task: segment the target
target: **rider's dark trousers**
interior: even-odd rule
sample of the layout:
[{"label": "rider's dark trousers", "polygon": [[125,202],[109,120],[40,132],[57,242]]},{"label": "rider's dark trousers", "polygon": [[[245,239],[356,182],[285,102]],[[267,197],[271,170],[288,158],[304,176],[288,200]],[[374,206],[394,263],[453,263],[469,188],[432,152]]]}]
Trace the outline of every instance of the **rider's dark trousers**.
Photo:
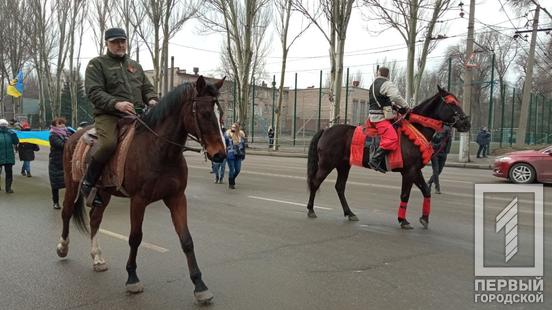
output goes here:
[{"label": "rider's dark trousers", "polygon": [[97,151],[93,154],[93,159],[101,163],[106,163],[111,158],[113,154],[116,150],[118,137],[118,130],[117,125],[119,117],[113,115],[103,114],[101,115],[95,116],[95,125],[96,131],[98,138],[99,147]]}]

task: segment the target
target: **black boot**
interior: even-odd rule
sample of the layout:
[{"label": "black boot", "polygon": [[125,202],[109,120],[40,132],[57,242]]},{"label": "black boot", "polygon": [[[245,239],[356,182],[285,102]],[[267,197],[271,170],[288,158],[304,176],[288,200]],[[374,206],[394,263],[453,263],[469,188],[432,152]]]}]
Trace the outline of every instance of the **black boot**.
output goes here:
[{"label": "black boot", "polygon": [[389,151],[385,150],[380,147],[378,147],[371,158],[368,164],[370,168],[379,172],[385,173],[387,172],[385,164],[385,157]]},{"label": "black boot", "polygon": [[[87,202],[89,197],[90,193],[96,184],[102,173],[104,168],[104,164],[92,159],[88,166],[86,174],[81,187],[81,193]],[[91,207],[98,207],[103,205],[101,198],[97,192],[92,202]]]}]

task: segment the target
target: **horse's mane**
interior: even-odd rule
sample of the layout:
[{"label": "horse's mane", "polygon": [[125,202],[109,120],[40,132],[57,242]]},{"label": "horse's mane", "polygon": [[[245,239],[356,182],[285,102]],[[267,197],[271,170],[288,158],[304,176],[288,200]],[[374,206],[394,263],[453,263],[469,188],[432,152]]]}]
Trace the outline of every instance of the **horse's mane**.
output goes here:
[{"label": "horse's mane", "polygon": [[194,91],[194,83],[185,83],[178,86],[174,89],[169,92],[161,98],[160,102],[141,118],[149,127],[153,127],[165,121],[168,116],[172,113],[174,113],[179,110],[180,105],[182,105],[184,101],[193,97]]},{"label": "horse's mane", "polygon": [[433,102],[436,97],[440,95],[440,93],[438,93],[433,96],[426,99],[419,104],[412,108],[412,112],[417,113],[422,112],[429,103]]}]

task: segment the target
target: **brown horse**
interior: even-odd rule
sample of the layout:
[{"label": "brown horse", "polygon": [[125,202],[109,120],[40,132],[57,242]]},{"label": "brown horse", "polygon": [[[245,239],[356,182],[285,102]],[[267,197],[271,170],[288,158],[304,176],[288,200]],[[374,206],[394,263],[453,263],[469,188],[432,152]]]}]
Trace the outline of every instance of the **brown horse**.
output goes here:
[{"label": "brown horse", "polygon": [[[307,181],[309,187],[310,195],[307,207],[309,218],[317,218],[313,209],[316,192],[323,181],[333,169],[337,169],[338,176],[335,187],[345,215],[352,221],[358,221],[357,217],[350,209],[344,194],[346,184],[351,166],[349,162],[351,141],[356,127],[348,125],[338,125],[320,131],[313,137],[309,148]],[[412,229],[411,225],[406,219],[406,209],[413,183],[421,190],[424,198],[423,214],[420,221],[424,228],[428,228],[431,194],[420,169],[424,167],[421,153],[418,147],[405,136],[400,138],[404,168],[398,170],[402,175],[401,201],[398,219],[402,229]],[[467,132],[470,128],[469,117],[465,115],[460,106],[458,99],[452,94],[438,87],[438,93],[412,109],[411,113],[434,119],[454,127],[461,132]],[[418,124],[413,124],[427,140],[431,140],[435,130]]]},{"label": "brown horse", "polygon": [[[107,270],[107,266],[99,247],[97,235],[104,211],[112,195],[126,197],[130,197],[130,210],[131,228],[129,238],[130,252],[126,267],[128,278],[126,285],[127,291],[134,293],[143,292],[143,287],[136,273],[136,261],[137,251],[142,239],[142,225],[145,209],[150,203],[162,200],[170,210],[172,221],[186,257],[191,279],[195,287],[194,296],[199,303],[209,302],[213,297],[204,282],[195,257],[193,242],[187,225],[187,203],[185,193],[188,177],[188,170],[183,151],[188,135],[195,136],[205,149],[210,159],[221,161],[227,156],[220,128],[220,117],[215,112],[215,106],[220,108],[217,98],[224,79],[214,84],[207,84],[201,75],[196,82],[180,85],[161,99],[160,103],[149,111],[143,118],[143,123],[138,127],[126,160],[123,187],[128,196],[121,193],[112,188],[98,189],[105,205],[90,209],[90,232],[92,245],[91,254],[95,271]],[[66,187],[62,213],[63,229],[56,251],[61,258],[68,254],[69,235],[69,222],[72,215],[78,228],[82,231],[87,231],[84,215],[84,200],[79,193],[79,183],[72,180],[71,171],[72,156],[79,138],[85,131],[81,130],[68,139],[64,151],[64,175]]]}]

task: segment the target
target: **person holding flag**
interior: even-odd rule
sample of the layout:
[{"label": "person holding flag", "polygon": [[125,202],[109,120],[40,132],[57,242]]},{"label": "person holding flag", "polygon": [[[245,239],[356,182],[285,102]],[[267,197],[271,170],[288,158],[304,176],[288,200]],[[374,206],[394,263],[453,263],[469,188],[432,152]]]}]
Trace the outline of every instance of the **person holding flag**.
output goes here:
[{"label": "person holding flag", "polygon": [[22,96],[23,92],[23,74],[22,70],[20,70],[16,78],[10,82],[7,88],[7,94],[13,97],[18,98]]},{"label": "person holding flag", "polygon": [[8,128],[9,122],[4,119],[0,119],[0,173],[4,169],[6,174],[5,179],[5,191],[9,194],[13,193],[12,186],[13,177],[13,173],[12,169],[15,162],[15,152],[14,154],[15,147],[19,142],[17,135],[13,131]]}]

